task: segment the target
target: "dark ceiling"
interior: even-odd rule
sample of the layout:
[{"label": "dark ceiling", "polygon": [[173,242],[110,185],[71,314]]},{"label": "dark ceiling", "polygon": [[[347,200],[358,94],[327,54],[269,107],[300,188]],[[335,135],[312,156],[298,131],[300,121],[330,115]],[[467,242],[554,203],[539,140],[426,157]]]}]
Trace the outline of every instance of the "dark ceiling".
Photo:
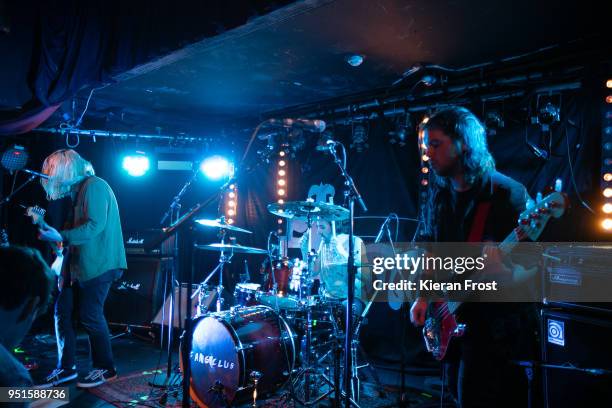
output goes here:
[{"label": "dark ceiling", "polygon": [[[388,86],[414,63],[433,63],[456,68],[498,59],[581,38],[588,38],[603,27],[595,22],[606,13],[576,1],[501,1],[479,0],[464,1],[338,0],[297,2],[264,16],[265,24],[255,22],[185,48],[155,63],[120,75],[119,82],[94,92],[83,126],[87,128],[174,135],[182,133],[206,137],[209,132],[253,127],[266,112]],[[354,53],[366,56],[363,65],[356,67],[348,65],[344,58]],[[60,120],[59,111],[44,126],[56,126]],[[78,97],[81,108],[89,92],[84,91]]]}]

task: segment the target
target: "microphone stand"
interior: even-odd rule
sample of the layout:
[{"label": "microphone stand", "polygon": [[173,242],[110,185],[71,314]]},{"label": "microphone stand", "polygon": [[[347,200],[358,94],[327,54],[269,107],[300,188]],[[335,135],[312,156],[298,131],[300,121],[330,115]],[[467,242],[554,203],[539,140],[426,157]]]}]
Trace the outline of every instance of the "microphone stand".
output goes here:
[{"label": "microphone stand", "polygon": [[[163,388],[167,388],[171,386],[172,370],[172,356],[173,334],[175,300],[175,284],[178,268],[179,270],[178,251],[178,246],[179,236],[178,231],[174,235],[174,239],[172,251],[172,263],[171,267],[166,269],[166,283],[168,280],[167,275],[169,268],[170,275],[170,285],[168,322],[167,345],[167,367],[165,376],[157,380],[150,381],[150,385]],[[170,217],[170,227],[174,227],[179,219],[181,207],[180,201],[193,181],[197,178],[198,172],[194,171],[190,179],[188,179],[174,198],[167,210],[162,217],[160,224],[163,225],[166,220]],[[164,319],[162,319],[161,328],[161,340],[163,344],[165,318],[165,314],[163,314]],[[165,299],[161,309],[166,311],[166,303],[169,299]],[[191,317],[189,311],[187,316]],[[181,324],[179,317],[179,327]]]},{"label": "microphone stand", "polygon": [[32,174],[26,181],[14,190],[7,196],[0,201],[0,207],[1,207],[5,204],[11,201],[13,197],[27,185],[31,182],[35,180],[39,176],[35,174]]},{"label": "microphone stand", "polygon": [[[190,388],[191,382],[191,372],[190,359],[192,344],[193,327],[192,320],[190,313],[192,309],[192,285],[194,280],[195,264],[195,251],[192,251],[192,260],[189,275],[188,273],[187,291],[184,316],[185,320],[184,333],[182,339],[182,348],[181,357],[183,364],[183,374],[182,393],[183,391],[181,406],[184,408],[191,408]],[[191,211],[187,215],[191,216],[200,208],[210,203],[224,191],[228,188],[231,183],[235,182],[235,176],[231,176],[225,184],[220,187],[218,191],[209,197],[203,204],[199,204]],[[184,219],[179,219],[176,223],[182,223]],[[207,279],[213,275],[211,274]]]},{"label": "microphone stand", "polygon": [[[348,201],[349,213],[349,251],[347,267],[347,300],[345,316],[345,343],[344,347],[345,351],[344,362],[344,386],[345,390],[344,397],[344,406],[348,408],[353,405],[358,407],[357,403],[352,399],[351,385],[352,365],[352,357],[350,352],[352,344],[352,328],[353,309],[356,269],[354,255],[354,205],[356,200],[364,212],[367,212],[367,207],[352,178],[348,173],[346,169],[346,149],[342,143],[336,142],[329,145],[329,151],[332,155],[344,179],[345,189],[344,194]],[[336,150],[336,144],[341,147],[343,154],[343,160],[341,161],[338,156]],[[340,393],[338,387],[335,392]]]}]

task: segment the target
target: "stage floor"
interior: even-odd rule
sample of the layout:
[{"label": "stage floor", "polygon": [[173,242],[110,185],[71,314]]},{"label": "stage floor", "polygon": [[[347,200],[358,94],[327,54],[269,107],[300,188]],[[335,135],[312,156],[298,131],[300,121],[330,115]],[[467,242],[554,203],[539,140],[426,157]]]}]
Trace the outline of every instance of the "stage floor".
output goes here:
[{"label": "stage floor", "polygon": [[[129,335],[113,339],[112,345],[119,378],[110,383],[89,391],[78,389],[73,381],[70,385],[70,402],[65,407],[134,407],[138,406],[159,407],[179,407],[181,402],[180,385],[180,375],[176,375],[175,388],[179,393],[173,392],[169,394],[165,405],[159,404],[164,392],[148,384],[152,379],[161,377],[166,371],[167,363],[167,354],[151,342]],[[382,384],[382,388],[376,386],[371,371],[364,369],[360,370],[360,377],[362,381],[360,407],[398,407],[400,376],[398,372],[399,366],[395,365],[375,363],[375,370]],[[35,383],[42,382],[47,374],[54,368],[56,360],[56,351],[55,338],[50,335],[39,335],[27,337],[17,354],[21,361],[32,365],[31,374]],[[405,396],[410,407],[440,407],[440,402],[438,377],[430,368],[422,370],[411,368],[405,376]],[[287,407],[300,406],[289,399],[287,390],[281,389],[276,393],[258,401],[259,407]],[[77,343],[77,352],[78,370],[81,375],[89,370],[88,343],[87,336],[80,332]],[[331,402],[328,398],[316,405],[322,407],[331,406]],[[173,352],[173,361],[178,369],[178,352]],[[251,407],[253,403],[246,403],[239,406]]]}]

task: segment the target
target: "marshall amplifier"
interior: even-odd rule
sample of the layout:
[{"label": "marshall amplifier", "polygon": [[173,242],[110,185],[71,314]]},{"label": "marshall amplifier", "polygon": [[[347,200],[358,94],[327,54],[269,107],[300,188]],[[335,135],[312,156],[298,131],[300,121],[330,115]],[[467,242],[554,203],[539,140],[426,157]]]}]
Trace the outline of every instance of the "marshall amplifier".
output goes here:
[{"label": "marshall amplifier", "polygon": [[164,278],[167,268],[171,267],[171,259],[154,256],[147,256],[127,255],[128,268],[120,279],[112,283],[105,306],[105,314],[109,325],[117,325],[150,328],[155,313],[160,307],[162,303]]},{"label": "marshall amplifier", "polygon": [[127,231],[124,235],[124,241],[127,254],[140,255],[166,255],[170,256],[173,252],[174,240],[174,235],[169,236],[165,241],[151,248],[146,248],[146,243],[151,241],[162,235],[162,229],[143,229],[145,230],[131,231]]}]

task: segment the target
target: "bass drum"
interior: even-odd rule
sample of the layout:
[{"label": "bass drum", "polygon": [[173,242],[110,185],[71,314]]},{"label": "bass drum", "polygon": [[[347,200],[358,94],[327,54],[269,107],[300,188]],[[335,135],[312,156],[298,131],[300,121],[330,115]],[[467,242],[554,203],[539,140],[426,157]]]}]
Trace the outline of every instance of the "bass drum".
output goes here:
[{"label": "bass drum", "polygon": [[194,320],[193,327],[192,349],[190,354],[191,374],[190,394],[193,400],[201,407],[224,407],[244,402],[252,399],[254,373],[261,375],[257,384],[257,391],[259,395],[278,390],[289,378],[295,362],[295,347],[294,336],[289,326],[284,319],[267,306],[256,306],[245,308],[239,308],[229,311],[208,314]]}]

